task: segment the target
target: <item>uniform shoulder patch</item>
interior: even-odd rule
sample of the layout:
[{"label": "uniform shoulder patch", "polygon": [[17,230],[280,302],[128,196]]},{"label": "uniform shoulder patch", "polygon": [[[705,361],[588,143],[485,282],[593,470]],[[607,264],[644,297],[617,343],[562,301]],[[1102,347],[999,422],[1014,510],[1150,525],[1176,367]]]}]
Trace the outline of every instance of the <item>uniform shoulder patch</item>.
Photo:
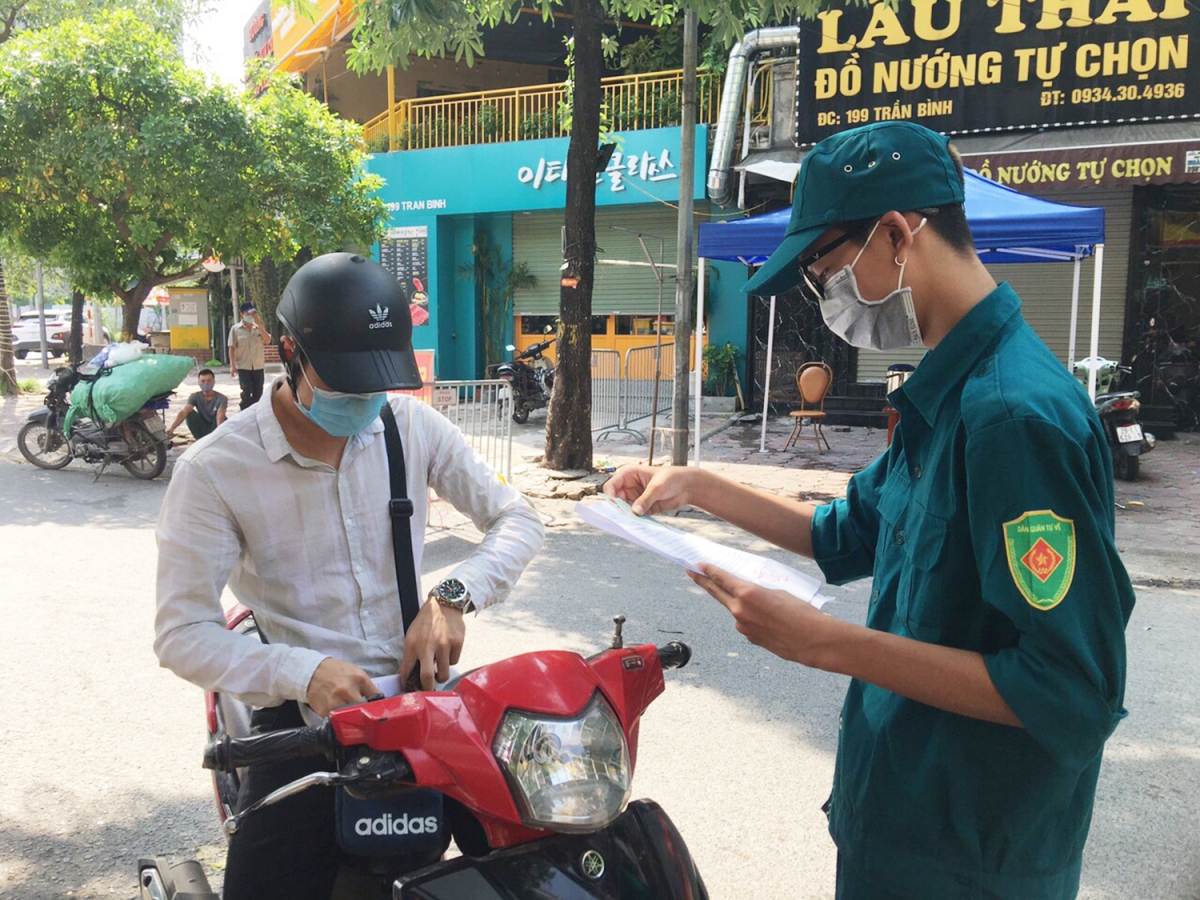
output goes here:
[{"label": "uniform shoulder patch", "polygon": [[1029,511],[1003,525],[1004,540],[1009,568],[1017,588],[1030,605],[1041,610],[1048,610],[1058,605],[1066,595],[1072,583],[1076,564],[1076,538],[1073,520],[1061,517],[1049,510]]}]

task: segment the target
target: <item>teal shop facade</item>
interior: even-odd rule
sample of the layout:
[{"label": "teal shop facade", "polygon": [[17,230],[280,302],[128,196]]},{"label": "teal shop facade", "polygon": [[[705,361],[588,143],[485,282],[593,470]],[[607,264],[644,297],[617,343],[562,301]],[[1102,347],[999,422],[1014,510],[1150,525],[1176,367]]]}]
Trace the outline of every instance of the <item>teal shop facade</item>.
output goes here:
[{"label": "teal shop facade", "polygon": [[[441,380],[482,378],[487,364],[500,361],[483,359],[483,328],[473,271],[473,246],[478,234],[499,250],[505,266],[524,261],[537,278],[537,286],[517,292],[513,302],[517,321],[537,321],[557,313],[568,138],[375,154],[368,167],[385,181],[380,193],[390,213],[388,234],[375,248],[376,257],[403,282],[414,302],[414,348],[434,351],[435,373]],[[619,229],[647,231],[646,246],[656,260],[675,263],[676,209],[682,183],[679,168],[680,127],[627,132],[615,136],[618,145],[607,170],[597,178],[597,243],[600,247],[593,306],[597,318],[608,316],[619,324],[655,313],[659,287],[650,267],[620,264],[647,260],[636,236]],[[710,263],[706,297],[709,341],[744,346],[747,334],[747,303],[740,291],[747,272],[740,264]],[[709,212],[704,190],[705,158],[700,153],[690,187],[699,223]],[[674,314],[673,269],[668,269],[663,294],[663,311]],[[696,148],[707,148],[708,128],[696,127]],[[510,319],[503,343],[521,341]]]}]

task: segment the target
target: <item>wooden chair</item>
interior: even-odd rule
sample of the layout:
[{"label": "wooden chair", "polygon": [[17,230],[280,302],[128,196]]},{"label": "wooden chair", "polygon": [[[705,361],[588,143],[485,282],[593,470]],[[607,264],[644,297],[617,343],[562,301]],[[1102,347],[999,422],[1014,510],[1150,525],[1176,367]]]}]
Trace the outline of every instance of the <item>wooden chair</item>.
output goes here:
[{"label": "wooden chair", "polygon": [[800,408],[788,414],[794,419],[794,426],[784,449],[790,448],[799,438],[804,422],[808,420],[812,422],[814,436],[820,454],[822,440],[826,449],[831,449],[823,430],[822,423],[826,414],[823,408],[826,395],[832,383],[833,375],[831,367],[824,362],[811,362],[803,364],[797,371],[796,380],[801,400]]}]

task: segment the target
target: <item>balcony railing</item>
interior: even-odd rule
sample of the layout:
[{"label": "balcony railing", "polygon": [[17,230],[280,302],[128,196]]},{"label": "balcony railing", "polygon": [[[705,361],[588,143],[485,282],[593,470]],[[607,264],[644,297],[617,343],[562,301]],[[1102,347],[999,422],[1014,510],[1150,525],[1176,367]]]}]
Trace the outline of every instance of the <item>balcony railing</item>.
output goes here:
[{"label": "balcony railing", "polygon": [[[561,137],[570,134],[563,126],[564,85],[552,84],[399,101],[394,107],[364,124],[365,139],[371,150],[412,150]],[[603,78],[604,115],[613,132],[679,126],[682,114],[682,70]],[[698,72],[698,124],[714,124],[717,116],[721,87],[720,77],[703,69]]]}]

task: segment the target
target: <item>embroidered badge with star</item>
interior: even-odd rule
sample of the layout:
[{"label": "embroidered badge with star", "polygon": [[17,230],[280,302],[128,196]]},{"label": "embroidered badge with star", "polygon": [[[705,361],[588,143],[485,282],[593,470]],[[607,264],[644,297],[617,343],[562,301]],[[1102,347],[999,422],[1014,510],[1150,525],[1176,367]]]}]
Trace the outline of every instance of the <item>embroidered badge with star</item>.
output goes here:
[{"label": "embroidered badge with star", "polygon": [[1049,510],[1025,512],[1017,519],[1004,523],[1003,530],[1009,568],[1017,588],[1028,603],[1038,609],[1049,610],[1060,603],[1070,588],[1074,576],[1076,560],[1076,540],[1073,520],[1061,517]]}]

